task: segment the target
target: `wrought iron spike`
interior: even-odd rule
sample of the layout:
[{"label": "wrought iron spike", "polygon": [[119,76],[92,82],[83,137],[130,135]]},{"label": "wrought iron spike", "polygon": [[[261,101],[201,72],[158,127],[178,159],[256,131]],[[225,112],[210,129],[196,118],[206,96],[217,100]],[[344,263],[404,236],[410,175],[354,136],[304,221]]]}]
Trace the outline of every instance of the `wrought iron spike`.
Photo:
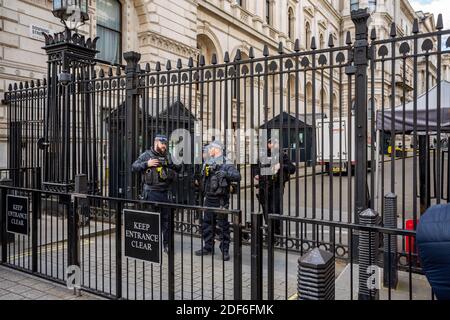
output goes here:
[{"label": "wrought iron spike", "polygon": [[331,33],[329,36],[328,46],[331,48],[334,47],[334,43],[333,36]]},{"label": "wrought iron spike", "polygon": [[183,65],[182,67],[182,61],[180,57],[177,61],[177,69],[182,69]]},{"label": "wrought iron spike", "polygon": [[213,52],[211,62],[213,65],[217,64],[217,55],[214,53]]},{"label": "wrought iron spike", "polygon": [[284,46],[282,42],[280,40],[278,47],[278,52],[279,54],[283,54],[284,52]]},{"label": "wrought iron spike", "polygon": [[442,30],[444,28],[443,19],[443,18],[442,14],[439,14],[437,19],[436,28],[438,30]]},{"label": "wrought iron spike", "polygon": [[317,48],[315,37],[313,36],[311,40],[311,48],[312,50],[316,50]]},{"label": "wrought iron spike", "polygon": [[206,62],[205,64],[205,59],[204,55],[200,55],[199,61],[199,65],[201,66],[205,66]]},{"label": "wrought iron spike", "polygon": [[148,72],[152,71],[151,70],[150,65],[147,61],[145,68],[145,71]]},{"label": "wrought iron spike", "polygon": [[393,38],[397,36],[397,34],[396,25],[394,21],[391,25],[390,36],[391,37]]},{"label": "wrought iron spike", "polygon": [[350,31],[347,31],[346,38],[346,45],[351,45],[352,43],[351,35]]},{"label": "wrought iron spike", "polygon": [[226,50],[224,57],[224,62],[226,63],[230,62],[229,52],[227,51]]},{"label": "wrought iron spike", "polygon": [[264,44],[263,55],[264,57],[268,57],[270,53],[269,54],[269,49],[267,43],[265,46]]},{"label": "wrought iron spike", "polygon": [[170,71],[172,69],[171,60],[168,60],[166,64],[166,70]]},{"label": "wrought iron spike", "polygon": [[417,18],[415,19],[414,20],[413,27],[412,31],[414,35],[415,34],[419,33],[419,22]]},{"label": "wrought iron spike", "polygon": [[113,76],[113,71],[111,65],[108,69],[108,76],[111,77]]},{"label": "wrought iron spike", "polygon": [[370,37],[372,41],[376,40],[377,36],[375,27],[374,29],[373,27],[371,31],[371,35]]},{"label": "wrought iron spike", "polygon": [[235,61],[240,61],[242,58],[241,51],[239,48],[236,52]]},{"label": "wrought iron spike", "polygon": [[161,63],[158,61],[156,64],[155,70],[158,72],[162,71],[161,70]]},{"label": "wrought iron spike", "polygon": [[99,77],[101,78],[105,78],[103,77],[105,76],[104,73],[103,69],[100,69],[99,73]]},{"label": "wrought iron spike", "polygon": [[294,47],[294,51],[297,52],[301,51],[300,50],[300,40],[298,39],[296,39]]},{"label": "wrought iron spike", "polygon": [[250,47],[249,52],[249,57],[250,59],[254,59],[255,57],[254,48],[252,47]]}]

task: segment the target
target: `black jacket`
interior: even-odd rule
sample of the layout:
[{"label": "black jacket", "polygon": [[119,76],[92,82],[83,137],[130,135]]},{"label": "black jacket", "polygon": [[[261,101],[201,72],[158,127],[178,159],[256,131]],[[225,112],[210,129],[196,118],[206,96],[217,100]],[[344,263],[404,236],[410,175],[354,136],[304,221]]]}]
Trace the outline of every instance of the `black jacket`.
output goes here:
[{"label": "black jacket", "polygon": [[268,188],[280,188],[280,182],[283,178],[283,186],[290,180],[290,176],[296,172],[296,167],[291,161],[289,157],[286,153],[283,153],[283,159],[282,164],[280,160],[281,168],[273,175],[261,175],[261,168],[265,167],[270,168],[271,164],[265,165],[258,165],[253,167],[253,176],[259,175],[259,188],[265,188],[267,184]]},{"label": "black jacket", "polygon": [[[181,170],[181,166],[174,165],[170,155],[168,152],[164,155],[157,152],[153,148],[146,151],[132,164],[132,171],[140,173],[143,175],[144,185],[144,190],[157,191],[165,192],[169,190],[176,177],[176,173]],[[161,164],[159,168],[148,168],[148,161],[152,159],[158,159]]]},{"label": "black jacket", "polygon": [[[239,182],[241,178],[240,172],[237,169],[233,164],[227,163],[225,157],[223,163],[215,165],[207,164],[206,163],[202,171],[203,181],[202,186],[203,190],[203,194],[208,198],[216,199],[221,198],[226,200],[229,198],[230,188],[232,182]],[[222,186],[223,188],[223,193],[220,195],[216,195],[211,191],[215,188],[210,187],[214,176],[218,174],[220,171],[223,177],[223,181],[226,185]],[[214,170],[210,169],[215,166]]]}]

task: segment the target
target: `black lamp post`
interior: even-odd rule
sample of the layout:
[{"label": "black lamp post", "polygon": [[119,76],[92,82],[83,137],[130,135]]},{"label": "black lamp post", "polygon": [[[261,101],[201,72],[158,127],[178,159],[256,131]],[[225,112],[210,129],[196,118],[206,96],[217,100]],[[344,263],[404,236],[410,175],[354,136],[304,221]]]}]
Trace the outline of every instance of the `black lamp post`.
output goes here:
[{"label": "black lamp post", "polygon": [[84,25],[85,21],[89,20],[88,9],[88,5],[87,0],[53,0],[53,10],[52,12],[55,17],[59,18],[66,28],[70,30],[75,30],[81,26]]}]

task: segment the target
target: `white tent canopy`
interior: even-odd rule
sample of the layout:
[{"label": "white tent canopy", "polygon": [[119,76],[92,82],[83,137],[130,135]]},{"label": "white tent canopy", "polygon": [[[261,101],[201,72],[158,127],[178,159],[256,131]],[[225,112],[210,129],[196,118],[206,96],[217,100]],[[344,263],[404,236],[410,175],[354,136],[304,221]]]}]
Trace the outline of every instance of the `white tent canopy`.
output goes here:
[{"label": "white tent canopy", "polygon": [[[446,81],[442,81],[440,85],[441,90],[440,111],[441,116],[440,123],[438,123],[438,87],[437,85],[426,93],[422,94],[417,100],[417,127],[414,126],[414,102],[408,102],[405,106],[401,105],[395,108],[394,125],[394,130],[397,132],[410,132],[414,131],[419,132],[427,131],[432,131],[436,132],[439,125],[442,132],[450,132],[450,82]],[[392,131],[392,113],[391,109],[384,109],[384,124],[383,121],[383,116],[381,111],[377,111],[377,130],[388,131]],[[428,115],[428,122],[427,119],[427,113]]]}]

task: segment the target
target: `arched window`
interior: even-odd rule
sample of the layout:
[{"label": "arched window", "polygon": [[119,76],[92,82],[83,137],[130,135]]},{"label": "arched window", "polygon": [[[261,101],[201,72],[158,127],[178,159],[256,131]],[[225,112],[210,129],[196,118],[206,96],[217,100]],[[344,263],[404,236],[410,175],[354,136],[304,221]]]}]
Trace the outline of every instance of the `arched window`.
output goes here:
[{"label": "arched window", "polygon": [[291,40],[294,40],[295,38],[295,18],[293,10],[291,6],[288,11],[288,35]]},{"label": "arched window", "polygon": [[309,22],[306,22],[305,29],[305,42],[306,40],[305,47],[307,49],[309,49],[311,44],[311,30]]},{"label": "arched window", "polygon": [[118,64],[121,60],[121,3],[117,0],[97,0],[96,16],[97,20],[97,35],[99,39],[97,43],[97,50],[100,50],[96,57],[100,60],[113,64]]}]

